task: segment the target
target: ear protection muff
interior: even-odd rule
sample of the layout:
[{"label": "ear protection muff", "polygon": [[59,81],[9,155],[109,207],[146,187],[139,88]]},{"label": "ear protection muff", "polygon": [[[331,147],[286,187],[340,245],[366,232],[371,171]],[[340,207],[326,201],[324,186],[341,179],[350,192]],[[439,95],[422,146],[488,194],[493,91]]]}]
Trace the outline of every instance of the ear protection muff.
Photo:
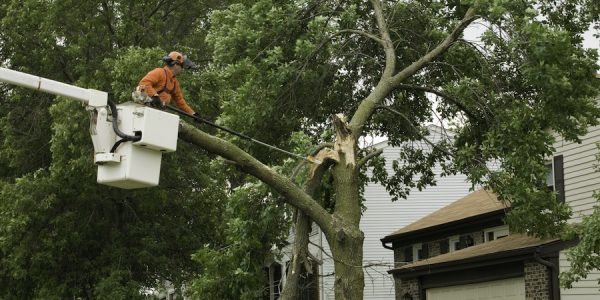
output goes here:
[{"label": "ear protection muff", "polygon": [[174,63],[178,63],[182,66],[184,65],[185,61],[185,57],[182,53],[174,51],[172,52],[171,52],[167,55],[163,57],[163,61],[169,65],[170,66],[174,64]]}]

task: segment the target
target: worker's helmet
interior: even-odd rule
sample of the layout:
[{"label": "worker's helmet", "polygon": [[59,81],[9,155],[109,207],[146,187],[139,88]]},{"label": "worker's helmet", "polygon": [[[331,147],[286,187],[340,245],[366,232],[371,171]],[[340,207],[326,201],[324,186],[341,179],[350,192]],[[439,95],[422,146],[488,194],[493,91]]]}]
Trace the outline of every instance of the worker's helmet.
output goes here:
[{"label": "worker's helmet", "polygon": [[171,52],[167,55],[163,57],[163,61],[168,65],[171,66],[174,64],[178,64],[187,69],[193,68],[196,66],[195,65],[186,55],[179,52],[174,51],[172,52]]}]

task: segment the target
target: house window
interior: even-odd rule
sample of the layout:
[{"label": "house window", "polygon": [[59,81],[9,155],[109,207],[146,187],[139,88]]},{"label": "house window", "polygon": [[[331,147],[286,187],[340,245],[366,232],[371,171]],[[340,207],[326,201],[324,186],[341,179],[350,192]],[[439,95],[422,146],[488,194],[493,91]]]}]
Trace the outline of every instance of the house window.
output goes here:
[{"label": "house window", "polygon": [[279,299],[280,293],[281,291],[282,267],[279,263],[275,262],[268,267],[264,268],[265,272],[268,277],[269,286],[264,289],[263,296],[262,298],[265,300],[274,300]]},{"label": "house window", "polygon": [[557,156],[553,157],[552,161],[549,161],[546,165],[547,171],[546,184],[549,190],[557,192],[557,198],[560,202],[565,203],[564,178],[564,173],[563,158],[562,154]]},{"label": "house window", "polygon": [[427,244],[425,243],[421,245],[421,248],[418,252],[418,260],[425,259],[429,258],[429,244]]},{"label": "house window", "polygon": [[413,245],[412,250],[413,248],[413,261],[417,261],[421,259],[422,259],[422,244],[418,243],[420,244],[417,244]]},{"label": "house window", "polygon": [[440,254],[444,254],[449,252],[450,249],[449,244],[449,240],[447,239],[443,239],[445,240],[439,241]]},{"label": "house window", "polygon": [[552,162],[548,162],[545,166],[546,166],[546,173],[547,171],[546,180],[546,185],[550,191],[554,191],[554,184],[555,186],[554,179],[554,170]]},{"label": "house window", "polygon": [[306,271],[304,263],[302,266],[302,273],[300,277],[299,284],[299,291],[298,300],[319,300],[319,266],[315,261],[309,260],[310,262],[311,272]]},{"label": "house window", "polygon": [[412,262],[413,260],[413,251],[412,246],[409,246],[404,249],[404,262]]},{"label": "house window", "polygon": [[458,250],[470,247],[474,245],[474,240],[472,236],[473,235],[461,235],[459,239],[459,248],[455,250]]},{"label": "house window", "polygon": [[509,229],[507,225],[503,225],[505,226],[501,226],[485,229],[484,232],[485,242],[489,242],[498,239],[500,239],[509,235]]},{"label": "house window", "polygon": [[452,252],[460,249],[459,240],[459,236],[457,235],[449,238],[449,248],[450,252]]}]

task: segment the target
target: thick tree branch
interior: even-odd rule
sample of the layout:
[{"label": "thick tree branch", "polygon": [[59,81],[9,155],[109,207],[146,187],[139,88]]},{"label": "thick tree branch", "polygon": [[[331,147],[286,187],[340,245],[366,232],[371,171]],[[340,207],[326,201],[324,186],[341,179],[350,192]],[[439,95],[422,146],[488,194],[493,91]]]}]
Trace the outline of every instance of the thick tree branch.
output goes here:
[{"label": "thick tree branch", "polygon": [[[469,8],[464,17],[451,33],[435,48],[413,63],[392,77],[387,77],[385,70],[380,81],[370,94],[361,103],[352,118],[350,127],[356,140],[362,134],[365,124],[371,116],[380,102],[384,99],[405,80],[415,74],[429,63],[437,58],[449,49],[468,25],[478,18],[475,14],[475,8]],[[379,0],[371,0],[374,6],[378,20],[382,22],[379,26],[385,26],[385,22],[381,10],[381,5]],[[386,50],[386,72],[389,66],[388,62],[388,53]],[[383,32],[387,32],[386,27],[380,28],[384,39]]]},{"label": "thick tree branch", "polygon": [[373,6],[377,24],[380,32],[382,43],[381,43],[384,48],[386,60],[385,64],[385,68],[381,79],[386,79],[390,77],[394,74],[396,66],[396,55],[394,46],[390,36],[386,21],[384,17],[381,1],[379,0],[370,0]]},{"label": "thick tree branch", "polygon": [[369,153],[364,157],[358,161],[357,165],[357,169],[359,169],[364,165],[371,159],[380,155],[383,153],[383,149],[381,148],[379,149],[377,149]]},{"label": "thick tree branch", "polygon": [[[303,264],[308,264],[307,257],[309,252],[308,249],[309,236],[312,220],[303,211],[298,210],[297,215],[292,253],[292,260],[289,271],[281,298],[283,300],[297,299],[299,291],[299,282]],[[304,191],[313,198],[320,185],[324,174],[335,161],[332,159],[323,159],[323,164],[312,164],[310,174],[304,186]],[[327,157],[331,150],[324,147],[315,155],[318,157]],[[305,267],[306,271],[310,271],[310,267]],[[330,231],[327,227],[323,231]]]},{"label": "thick tree branch", "polygon": [[470,7],[461,21],[454,29],[438,46],[410,65],[391,78],[390,82],[394,88],[401,84],[404,80],[418,72],[421,69],[427,64],[434,60],[447,51],[461,35],[465,28],[478,18],[475,13],[475,8]]},{"label": "thick tree branch", "polygon": [[277,173],[267,166],[263,164],[252,156],[238,147],[231,143],[222,139],[210,135],[196,128],[189,124],[182,122],[179,131],[179,137],[183,140],[200,147],[207,151],[237,163],[243,171],[255,177],[264,182],[274,189],[283,196],[285,202],[301,210],[316,222],[321,228],[325,228],[329,227],[332,219],[331,215],[323,208],[311,197],[289,179],[282,175]]}]

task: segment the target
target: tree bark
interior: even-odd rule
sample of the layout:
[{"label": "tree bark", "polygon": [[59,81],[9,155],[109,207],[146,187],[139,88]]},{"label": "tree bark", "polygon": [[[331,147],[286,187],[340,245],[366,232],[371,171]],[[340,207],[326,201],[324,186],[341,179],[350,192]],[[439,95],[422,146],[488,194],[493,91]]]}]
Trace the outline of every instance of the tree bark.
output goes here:
[{"label": "tree bark", "polygon": [[343,115],[335,115],[333,122],[336,132],[336,140],[334,148],[338,156],[338,162],[333,168],[335,199],[335,208],[332,222],[333,230],[326,234],[334,258],[335,280],[335,293],[336,299],[362,299],[364,288],[364,274],[362,266],[364,233],[359,228],[361,213],[358,172],[356,160],[356,140]]},{"label": "tree bark", "polygon": [[298,299],[300,295],[300,281],[302,273],[302,265],[307,262],[308,246],[309,235],[311,227],[311,219],[299,210],[297,212],[295,226],[294,240],[292,252],[292,259],[288,271],[283,291],[280,298],[282,300],[291,300]]},{"label": "tree bark", "polygon": [[[300,287],[299,283],[303,264],[307,263],[309,235],[312,221],[308,216],[298,209],[295,229],[294,242],[292,252],[292,262],[289,269],[283,291],[280,299],[287,300],[298,299],[300,295]],[[322,162],[321,164],[312,164],[309,170],[309,175],[304,187],[304,191],[313,198],[320,185],[323,176],[328,169],[330,165],[336,161],[337,157],[331,149],[326,148],[319,151],[314,158]]]}]

